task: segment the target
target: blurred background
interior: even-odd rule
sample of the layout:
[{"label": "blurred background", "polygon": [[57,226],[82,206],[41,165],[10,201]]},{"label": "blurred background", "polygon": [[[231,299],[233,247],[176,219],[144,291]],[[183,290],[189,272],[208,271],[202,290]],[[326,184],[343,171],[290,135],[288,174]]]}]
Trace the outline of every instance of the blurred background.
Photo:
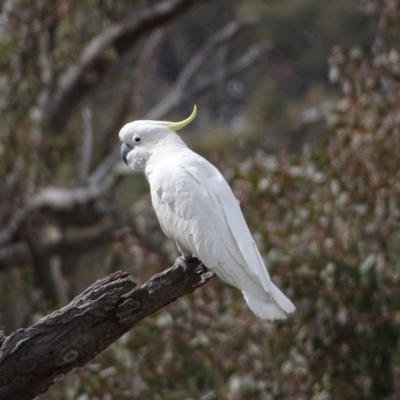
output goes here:
[{"label": "blurred background", "polygon": [[129,170],[119,159],[118,130],[127,122],[137,119],[181,120],[189,115],[195,103],[199,109],[198,118],[181,133],[188,145],[216,165],[231,184],[275,283],[294,301],[298,311],[287,320],[271,323],[257,319],[246,306],[240,292],[216,279],[146,319],[81,370],[54,385],[40,400],[170,399],[174,400],[309,399],[400,399],[400,249],[399,245],[400,211],[399,151],[400,127],[400,3],[392,0],[209,0],[71,0],[55,1],[1,0],[0,19],[0,328],[7,334],[34,321],[65,304],[100,277],[117,270],[129,271],[138,284],[171,265],[178,254],[173,243],[165,238],[154,215],[145,178]]}]

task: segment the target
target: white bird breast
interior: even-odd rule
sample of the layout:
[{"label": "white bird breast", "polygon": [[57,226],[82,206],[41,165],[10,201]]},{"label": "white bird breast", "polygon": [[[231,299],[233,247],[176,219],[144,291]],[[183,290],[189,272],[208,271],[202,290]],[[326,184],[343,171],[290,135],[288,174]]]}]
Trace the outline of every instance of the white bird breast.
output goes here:
[{"label": "white bird breast", "polygon": [[129,167],[137,171],[144,171],[145,168],[148,160],[151,154],[149,150],[145,147],[141,146],[134,146],[132,150],[128,153],[127,158],[127,160]]}]

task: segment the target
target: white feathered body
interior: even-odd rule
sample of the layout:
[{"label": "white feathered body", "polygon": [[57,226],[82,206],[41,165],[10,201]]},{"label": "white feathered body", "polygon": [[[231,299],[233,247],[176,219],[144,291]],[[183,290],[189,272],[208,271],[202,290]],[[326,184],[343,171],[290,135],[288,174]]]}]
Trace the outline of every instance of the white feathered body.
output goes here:
[{"label": "white feathered body", "polygon": [[200,259],[206,267],[210,268],[224,281],[240,289],[253,312],[260,317],[268,319],[277,319],[286,318],[286,314],[295,310],[290,300],[272,283],[267,270],[242,214],[239,204],[227,182],[218,170],[209,162],[189,149],[176,134],[172,134],[160,142],[144,155],[137,151],[136,159],[146,159],[144,170],[150,185],[152,203],[162,228],[166,235],[176,241],[178,248],[184,256],[192,255]]}]

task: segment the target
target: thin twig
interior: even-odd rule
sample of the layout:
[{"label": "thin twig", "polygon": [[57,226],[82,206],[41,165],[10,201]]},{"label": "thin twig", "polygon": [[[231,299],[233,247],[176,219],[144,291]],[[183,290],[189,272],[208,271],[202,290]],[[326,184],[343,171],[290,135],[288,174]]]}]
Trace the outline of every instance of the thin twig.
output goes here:
[{"label": "thin twig", "polygon": [[[225,78],[230,79],[242,72],[256,63],[256,62],[264,59],[266,54],[271,51],[273,47],[270,42],[263,42],[265,43],[256,44],[250,47],[250,49],[238,59],[227,66],[225,73]],[[207,92],[215,86],[215,79],[212,77],[206,76],[208,77],[199,78],[197,83],[186,92],[184,94],[182,98],[182,102],[186,101],[190,98]]]},{"label": "thin twig", "polygon": [[210,38],[190,60],[186,65],[179,75],[175,83],[169,92],[169,95],[165,98],[146,114],[145,119],[156,120],[161,118],[164,116],[180,103],[182,96],[191,80],[199,70],[204,62],[209,59],[212,53],[222,45],[236,37],[243,29],[254,25],[254,22],[244,22],[233,21],[210,37]]}]

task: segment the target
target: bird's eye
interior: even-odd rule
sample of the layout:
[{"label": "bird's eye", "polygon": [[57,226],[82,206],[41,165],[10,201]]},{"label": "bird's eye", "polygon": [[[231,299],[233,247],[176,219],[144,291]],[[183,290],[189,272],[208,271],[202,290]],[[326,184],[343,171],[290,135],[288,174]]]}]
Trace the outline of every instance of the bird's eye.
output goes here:
[{"label": "bird's eye", "polygon": [[138,143],[141,141],[141,138],[137,136],[137,137],[134,138],[134,140],[137,144]]}]

